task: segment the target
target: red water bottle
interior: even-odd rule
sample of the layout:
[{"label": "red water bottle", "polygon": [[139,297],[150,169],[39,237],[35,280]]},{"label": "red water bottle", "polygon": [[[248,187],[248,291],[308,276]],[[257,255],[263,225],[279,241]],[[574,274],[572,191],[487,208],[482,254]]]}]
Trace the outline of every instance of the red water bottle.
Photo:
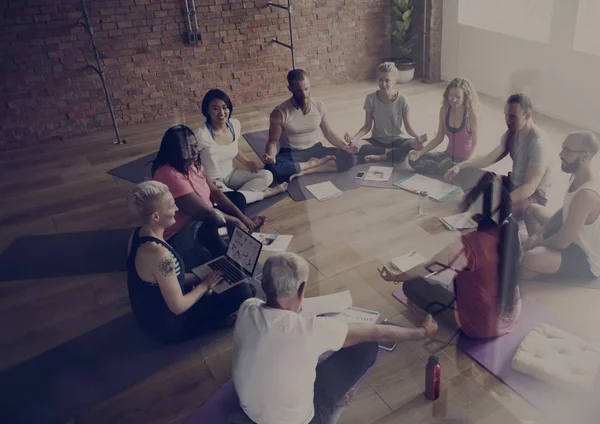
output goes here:
[{"label": "red water bottle", "polygon": [[428,362],[426,366],[425,387],[425,397],[429,400],[436,400],[440,397],[441,383],[441,367],[437,356],[430,356]]}]

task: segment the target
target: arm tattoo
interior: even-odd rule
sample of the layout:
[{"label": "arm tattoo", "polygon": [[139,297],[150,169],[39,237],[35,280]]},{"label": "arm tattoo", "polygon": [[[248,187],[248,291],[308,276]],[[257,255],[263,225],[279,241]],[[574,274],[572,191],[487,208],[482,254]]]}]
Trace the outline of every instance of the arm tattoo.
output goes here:
[{"label": "arm tattoo", "polygon": [[172,259],[170,258],[162,258],[159,263],[159,271],[162,276],[169,276],[174,274],[175,272],[175,266]]}]

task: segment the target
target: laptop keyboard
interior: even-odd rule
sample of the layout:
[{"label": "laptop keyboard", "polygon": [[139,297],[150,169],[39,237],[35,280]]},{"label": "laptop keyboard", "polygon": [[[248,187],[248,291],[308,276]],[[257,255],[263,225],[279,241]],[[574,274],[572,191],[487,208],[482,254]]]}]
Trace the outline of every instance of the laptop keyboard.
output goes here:
[{"label": "laptop keyboard", "polygon": [[226,256],[218,259],[207,265],[213,270],[216,271],[221,271],[223,275],[223,279],[230,285],[233,285],[246,278],[246,275],[239,269],[239,265],[230,260]]}]

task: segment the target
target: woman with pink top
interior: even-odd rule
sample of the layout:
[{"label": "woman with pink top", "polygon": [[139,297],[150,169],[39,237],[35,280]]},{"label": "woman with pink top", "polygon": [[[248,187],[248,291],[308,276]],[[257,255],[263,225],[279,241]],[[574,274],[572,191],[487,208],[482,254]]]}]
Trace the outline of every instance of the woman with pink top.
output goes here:
[{"label": "woman with pink top", "polygon": [[[440,111],[437,136],[420,150],[414,150],[409,153],[409,162],[412,168],[422,174],[430,174],[442,176],[455,165],[468,159],[472,156],[477,143],[478,97],[473,85],[467,79],[457,78],[449,83],[444,93],[442,107]],[[445,135],[450,140],[445,151],[431,152],[444,141]]]}]

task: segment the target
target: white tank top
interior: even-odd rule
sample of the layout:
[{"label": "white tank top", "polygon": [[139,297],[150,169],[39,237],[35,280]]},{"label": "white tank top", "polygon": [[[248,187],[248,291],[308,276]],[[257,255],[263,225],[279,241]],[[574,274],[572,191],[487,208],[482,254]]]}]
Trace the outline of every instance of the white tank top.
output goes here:
[{"label": "white tank top", "polygon": [[300,110],[295,107],[291,98],[275,108],[280,110],[283,116],[283,130],[279,141],[280,147],[302,150],[312,147],[319,142],[320,127],[322,119],[325,114],[325,108],[321,100],[311,98],[311,111],[306,115]]},{"label": "white tank top", "polygon": [[[584,226],[576,238],[575,243],[581,247],[586,254],[593,274],[598,277],[600,277],[600,216],[592,223]],[[564,198],[563,211],[563,223],[568,214],[571,201],[579,191],[585,189],[590,190],[600,196],[600,183],[596,182],[587,182],[573,192],[567,191]]]}]

